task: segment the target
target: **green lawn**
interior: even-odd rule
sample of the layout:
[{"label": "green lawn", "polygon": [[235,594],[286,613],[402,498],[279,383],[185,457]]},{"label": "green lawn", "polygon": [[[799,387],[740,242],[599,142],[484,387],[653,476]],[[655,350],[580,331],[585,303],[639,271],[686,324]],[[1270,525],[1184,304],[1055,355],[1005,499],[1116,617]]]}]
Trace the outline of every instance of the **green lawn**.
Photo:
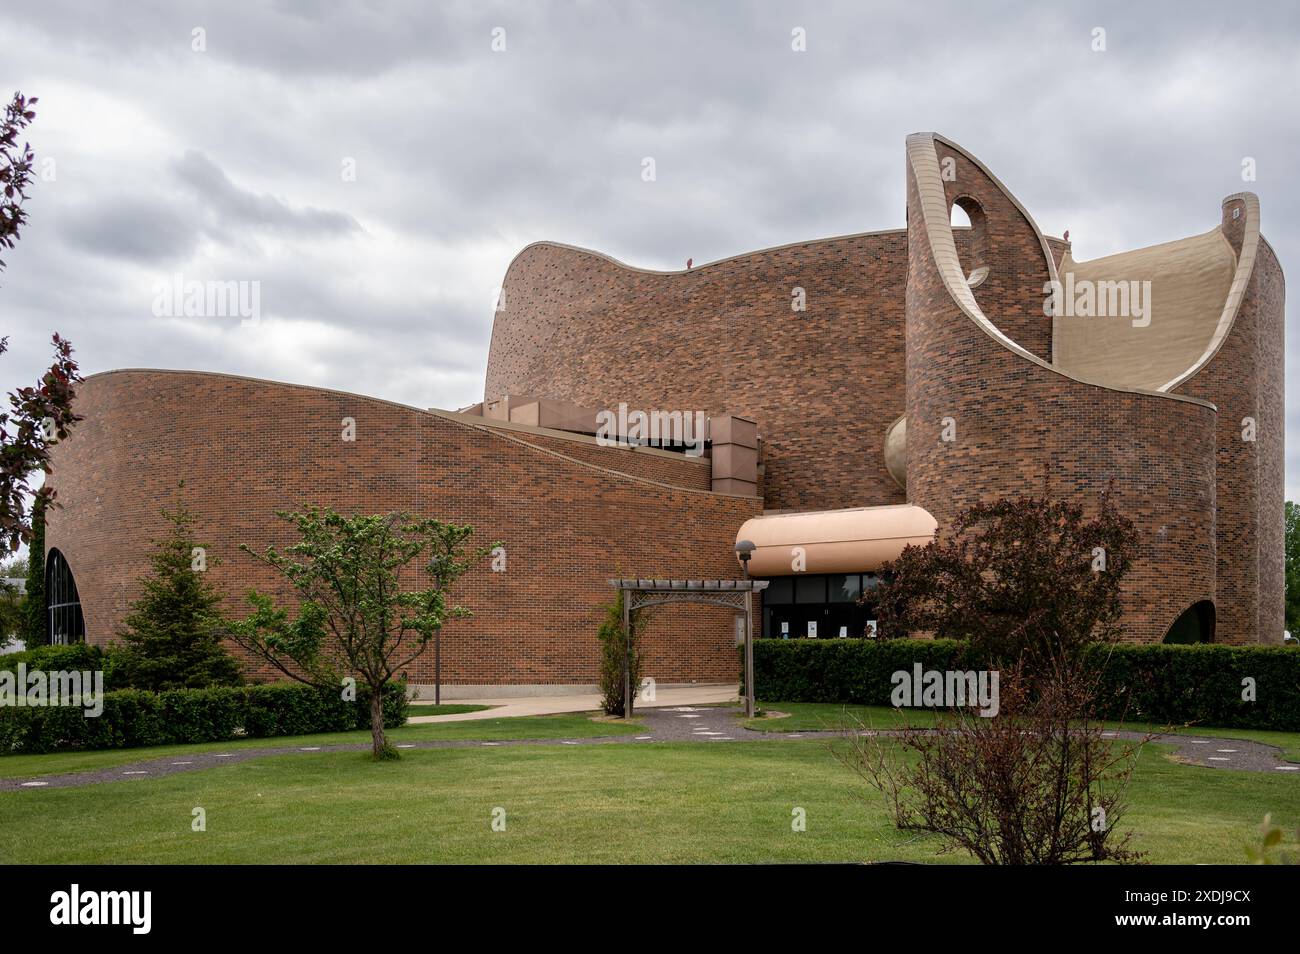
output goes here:
[{"label": "green lawn", "polygon": [[[897,832],[878,798],[834,758],[824,739],[738,743],[636,743],[620,745],[408,750],[397,763],[373,763],[360,753],[318,753],[272,757],[139,782],[0,793],[0,863],[485,862],[767,862],[880,860],[957,861],[960,856],[937,854],[938,840]],[[1179,766],[1154,746],[1143,752],[1131,793],[1134,809],[1122,823],[1154,862],[1240,863],[1265,813],[1292,831],[1300,820],[1300,786],[1290,777]],[[206,809],[207,831],[191,831],[192,809]],[[806,810],[807,832],[791,831],[792,809]],[[493,832],[490,823],[494,808],[505,809],[506,831]],[[60,830],[65,837],[33,837]]]},{"label": "green lawn", "polygon": [[[0,755],[0,777],[33,777],[109,767],[160,757],[199,752],[222,752],[253,748],[323,745],[345,743],[370,743],[370,732],[362,731],[250,739],[222,742],[38,755]],[[644,730],[635,721],[629,726],[617,721],[600,722],[592,719],[590,713],[471,720],[457,722],[408,725],[388,731],[388,737],[394,742],[477,739],[491,740],[576,738],[633,734]]]},{"label": "green lawn", "polygon": [[[769,712],[786,713],[783,717],[759,718],[741,721],[748,728],[768,732],[838,731],[847,725],[862,725],[868,728],[887,729],[899,727],[909,717],[917,726],[928,726],[934,723],[936,711],[924,709],[898,709],[891,707],[812,703],[761,702],[758,707]],[[1300,733],[1246,729],[1188,727],[1172,729],[1174,733],[1202,737],[1231,738],[1255,741],[1279,747],[1288,761],[1300,762]],[[1140,723],[1124,723],[1122,728],[1137,732],[1166,732],[1168,728]],[[1110,723],[1114,727],[1119,727],[1119,723]]]}]

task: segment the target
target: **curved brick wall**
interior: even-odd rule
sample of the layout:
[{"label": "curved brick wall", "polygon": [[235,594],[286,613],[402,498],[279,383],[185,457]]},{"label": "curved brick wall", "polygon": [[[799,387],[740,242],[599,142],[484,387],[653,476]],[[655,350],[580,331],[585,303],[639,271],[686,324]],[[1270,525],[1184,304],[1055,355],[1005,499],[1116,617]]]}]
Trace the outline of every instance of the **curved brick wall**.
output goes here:
[{"label": "curved brick wall", "polygon": [[[759,511],[759,500],[694,491],[595,467],[562,453],[568,441],[554,441],[557,451],[525,443],[510,433],[358,395],[212,374],[156,371],[121,371],[90,377],[80,389],[76,408],[86,419],[55,450],[51,479],[61,505],[48,520],[47,545],[65,553],[76,577],[91,643],[107,643],[136,594],[135,580],[146,571],[151,541],[165,528],[158,509],[171,504],[177,483],[184,478],[186,504],[199,515],[198,536],[221,563],[207,570],[236,611],[250,585],[286,595],[275,578],[237,548],[243,542],[257,549],[293,542],[271,512],[313,502],[345,511],[380,512],[403,509],[477,526],[479,543],[501,539],[507,547],[507,573],[477,567],[456,594],[477,616],[450,624],[443,639],[443,681],[452,684],[590,684],[596,681],[598,605],[611,597],[608,576],[736,576],[731,544],[736,527]],[[663,682],[735,680],[738,671],[729,612],[688,606],[657,613],[649,635],[647,674]],[[602,448],[623,470],[663,467],[661,459],[633,451]],[[414,682],[432,681],[431,652],[409,670]],[[342,418],[358,422],[355,444],[340,440]]]},{"label": "curved brick wall", "polygon": [[[1285,465],[1284,348],[1284,281],[1280,266],[1269,244],[1261,240],[1253,272],[1227,338],[1207,364],[1175,390],[1214,402],[1219,410],[1216,440],[1217,494],[1217,597],[1218,642],[1281,642],[1284,625],[1284,527]],[[1223,203],[1223,230],[1239,252],[1247,215],[1232,219],[1233,210],[1246,211],[1246,203],[1238,196]],[[1256,420],[1256,441],[1243,441],[1243,418]]]},{"label": "curved brick wall", "polygon": [[[904,302],[907,232],[896,230],[810,242],[752,253],[683,272],[661,273],[634,269],[592,252],[546,243],[530,245],[511,263],[503,283],[504,307],[496,315],[488,364],[485,397],[527,393],[594,407],[615,406],[620,400],[644,409],[677,409],[736,414],[757,420],[765,445],[764,499],[769,508],[822,509],[904,502],[904,494],[885,469],[882,437],[904,408]],[[806,290],[807,311],[792,312],[792,288]]]},{"label": "curved brick wall", "polygon": [[[1212,407],[1165,396],[1117,391],[1077,381],[1011,350],[960,309],[944,281],[930,243],[914,166],[908,163],[909,277],[907,288],[908,501],[930,510],[944,530],[959,512],[974,503],[1022,493],[1076,497],[1094,509],[1098,495],[1113,481],[1118,507],[1136,523],[1140,536],[1139,561],[1125,585],[1125,622],[1129,639],[1159,641],[1177,616],[1194,601],[1215,597],[1215,412]],[[1008,334],[1033,312],[1014,298],[1032,289],[1040,323],[1051,325],[1041,312],[1041,288],[1048,271],[1038,234],[1000,187],[971,162],[960,165],[959,183],[962,193],[975,196],[1004,233],[991,239],[1004,255],[1019,259],[1016,281],[975,296],[982,310],[1008,307],[1009,312],[984,312],[998,329]],[[956,420],[956,441],[941,441],[942,418]],[[952,152],[952,146],[941,143],[939,155]]]}]

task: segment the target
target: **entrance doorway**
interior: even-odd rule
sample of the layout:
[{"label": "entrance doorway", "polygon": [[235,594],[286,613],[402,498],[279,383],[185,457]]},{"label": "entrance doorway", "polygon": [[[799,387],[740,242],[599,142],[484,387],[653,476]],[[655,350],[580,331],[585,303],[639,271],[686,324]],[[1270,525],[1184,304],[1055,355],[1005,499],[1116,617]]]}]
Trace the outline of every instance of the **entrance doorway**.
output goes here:
[{"label": "entrance doorway", "polygon": [[[858,574],[825,574],[770,578],[768,587],[763,593],[762,638],[857,638],[873,636],[877,612],[871,597],[881,583],[881,579],[874,573]],[[859,603],[864,594],[867,599]]]}]

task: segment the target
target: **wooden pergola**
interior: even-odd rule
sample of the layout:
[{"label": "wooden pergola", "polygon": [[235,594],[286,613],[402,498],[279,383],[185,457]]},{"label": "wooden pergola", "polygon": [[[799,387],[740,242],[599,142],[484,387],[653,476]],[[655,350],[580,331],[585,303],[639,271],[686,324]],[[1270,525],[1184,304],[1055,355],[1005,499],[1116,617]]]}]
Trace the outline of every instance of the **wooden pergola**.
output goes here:
[{"label": "wooden pergola", "polygon": [[[753,718],[755,707],[753,660],[753,616],[752,595],[768,588],[768,580],[715,580],[609,579],[609,585],[623,592],[623,625],[625,634],[630,634],[632,613],[651,606],[680,603],[717,605],[745,611],[745,709],[747,718]],[[631,718],[633,707],[631,672],[632,641],[626,638],[627,652],[623,666],[624,688],[624,718]]]}]

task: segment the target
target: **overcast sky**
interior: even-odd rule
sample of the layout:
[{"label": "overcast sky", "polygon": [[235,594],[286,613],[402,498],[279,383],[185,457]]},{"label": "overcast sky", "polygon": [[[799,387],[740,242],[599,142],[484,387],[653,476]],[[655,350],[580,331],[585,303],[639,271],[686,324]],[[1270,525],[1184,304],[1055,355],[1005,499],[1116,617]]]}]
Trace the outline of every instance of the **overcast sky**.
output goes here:
[{"label": "overcast sky", "polygon": [[[51,330],[71,337],[85,373],[124,367],[207,369],[363,392],[419,406],[458,407],[481,399],[495,290],[516,251],[541,238],[594,248],[644,268],[678,268],[772,245],[904,225],[904,137],[912,131],[940,131],[983,159],[1052,235],[1069,228],[1078,260],[1201,233],[1218,223],[1221,198],[1246,188],[1261,195],[1263,230],[1291,275],[1300,274],[1300,193],[1294,181],[1300,138],[1300,13],[1286,5],[1243,2],[1145,4],[933,3],[406,3],[0,2],[0,96],[16,89],[41,98],[29,137],[43,166],[28,206],[31,222],[0,276],[0,334],[10,335],[10,353],[0,359],[0,387],[31,383],[48,360]],[[156,285],[173,278],[260,282],[261,319],[155,317]],[[1288,419],[1288,498],[1300,500],[1300,415]],[[1291,335],[1288,398],[1296,395],[1296,335]],[[642,158],[655,157],[657,181],[642,181]],[[1258,181],[1242,182],[1243,158],[1255,158]],[[806,31],[806,52],[791,50],[795,27]],[[1094,28],[1105,28],[1105,52],[1094,52]]]}]

